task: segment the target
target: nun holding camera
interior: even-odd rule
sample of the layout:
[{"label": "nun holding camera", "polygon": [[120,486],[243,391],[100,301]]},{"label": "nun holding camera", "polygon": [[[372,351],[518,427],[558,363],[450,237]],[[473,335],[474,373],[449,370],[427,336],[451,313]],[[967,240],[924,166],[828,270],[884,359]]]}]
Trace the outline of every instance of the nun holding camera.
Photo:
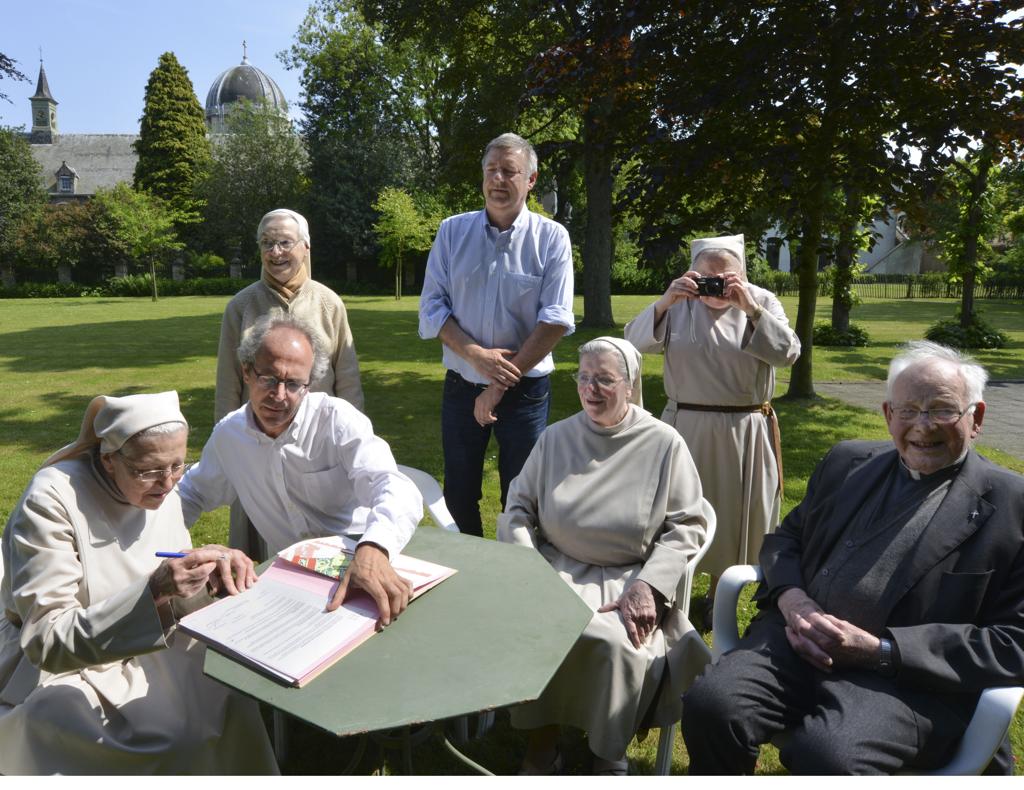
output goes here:
[{"label": "nun holding camera", "polygon": [[743,235],[696,239],[691,244],[691,270],[674,280],[662,296],[624,327],[625,338],[644,353],[664,353],[664,384],[668,400],[661,418],[676,428],[686,442],[700,474],[704,495],[716,512],[718,526],[715,538],[699,569],[711,575],[711,588],[702,608],[696,612],[710,629],[714,593],[719,576],[729,565],[756,563],[764,535],[778,524],[781,503],[782,475],[778,423],[770,403],[775,387],[775,368],[792,366],[800,354],[800,344],[776,295],[747,281]]}]

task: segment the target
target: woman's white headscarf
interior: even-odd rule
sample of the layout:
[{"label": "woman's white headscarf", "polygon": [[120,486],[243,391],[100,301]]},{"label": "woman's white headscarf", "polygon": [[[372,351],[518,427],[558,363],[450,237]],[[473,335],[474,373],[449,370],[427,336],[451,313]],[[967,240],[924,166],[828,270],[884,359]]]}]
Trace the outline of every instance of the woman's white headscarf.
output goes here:
[{"label": "woman's white headscarf", "polygon": [[690,242],[691,269],[700,253],[709,249],[722,249],[734,254],[741,264],[741,271],[745,274],[746,268],[745,263],[744,234],[725,236],[696,239]]},{"label": "woman's white headscarf", "polygon": [[180,422],[187,427],[187,422],[180,409],[177,391],[168,391],[163,393],[130,395],[121,397],[101,395],[93,398],[86,410],[78,439],[50,456],[41,466],[45,467],[76,456],[97,446],[102,454],[118,451],[133,435],[149,428],[166,423]]},{"label": "woman's white headscarf", "polygon": [[633,344],[624,339],[611,336],[596,337],[592,342],[601,341],[611,344],[621,354],[625,361],[627,373],[632,392],[629,402],[643,408],[641,375],[642,367],[642,355]]}]

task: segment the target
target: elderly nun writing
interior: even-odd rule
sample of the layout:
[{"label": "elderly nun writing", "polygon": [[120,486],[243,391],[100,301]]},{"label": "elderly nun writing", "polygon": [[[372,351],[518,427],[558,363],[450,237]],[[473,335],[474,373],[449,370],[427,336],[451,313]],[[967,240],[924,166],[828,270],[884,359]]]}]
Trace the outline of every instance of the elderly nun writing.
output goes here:
[{"label": "elderly nun writing", "polygon": [[[204,646],[174,628],[176,616],[209,601],[206,589],[234,594],[257,581],[252,563],[244,554],[218,545],[192,549],[175,486],[184,469],[188,428],[174,391],[164,393],[95,398],[88,406],[79,439],[51,456],[33,478],[6,525],[2,540],[4,574],[0,591],[5,614],[0,620],[0,774],[204,774],[277,773],[272,751],[256,705],[203,676]],[[160,560],[156,552],[184,552],[182,557]]]},{"label": "elderly nun writing", "polygon": [[626,774],[626,747],[640,727],[669,725],[681,716],[680,694],[710,658],[706,648],[677,604],[687,561],[698,551],[715,516],[702,494],[700,478],[680,434],[641,408],[640,353],[621,338],[601,337],[581,346],[577,382],[582,411],[546,428],[510,489],[507,506],[498,523],[498,539],[528,546],[540,552],[560,575],[594,611],[593,618],[539,699],[512,710],[512,724],[531,731],[522,773],[557,773],[561,766],[558,743],[560,723],[586,730],[596,773]]},{"label": "elderly nun writing", "polygon": [[668,399],[661,418],[676,429],[685,440],[700,473],[704,493],[718,516],[715,539],[699,568],[712,576],[711,590],[701,613],[705,627],[710,629],[714,590],[721,572],[730,565],[756,563],[764,535],[778,524],[781,501],[781,451],[777,420],[770,404],[775,389],[775,367],[790,367],[800,355],[800,345],[780,303],[773,293],[747,282],[743,235],[697,239],[691,243],[692,269],[672,282],[664,294],[625,327],[624,336],[644,353],[664,352],[664,385]]}]

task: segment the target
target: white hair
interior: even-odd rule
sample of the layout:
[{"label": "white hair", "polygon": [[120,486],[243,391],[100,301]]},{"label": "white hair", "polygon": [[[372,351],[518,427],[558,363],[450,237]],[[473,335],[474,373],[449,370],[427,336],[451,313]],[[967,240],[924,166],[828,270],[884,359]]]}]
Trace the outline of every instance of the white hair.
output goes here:
[{"label": "white hair", "polygon": [[956,365],[963,382],[965,394],[969,403],[983,402],[984,389],[988,379],[987,371],[971,357],[952,348],[927,340],[907,342],[900,353],[890,362],[886,386],[886,398],[891,402],[893,388],[898,377],[909,368],[937,362],[947,362]]},{"label": "white hair", "polygon": [[136,443],[143,440],[160,436],[173,435],[183,431],[188,431],[188,424],[180,421],[169,421],[151,426],[136,433],[129,438],[122,446],[119,451],[124,455],[132,456],[136,449]]},{"label": "white hair", "polygon": [[483,167],[491,150],[496,149],[513,151],[522,155],[526,161],[527,169],[527,177],[538,172],[538,158],[533,146],[524,138],[514,133],[505,133],[493,139],[487,144],[480,164]]},{"label": "white hair", "polygon": [[305,336],[313,352],[313,364],[310,375],[310,384],[321,380],[326,374],[329,362],[327,346],[321,333],[310,323],[294,315],[285,313],[278,308],[274,308],[255,322],[253,326],[246,332],[237,350],[237,357],[241,366],[250,370],[254,368],[256,357],[267,336],[272,330],[283,327],[294,330]]},{"label": "white hair", "polygon": [[307,220],[300,214],[289,209],[282,208],[273,210],[265,214],[260,221],[256,233],[256,241],[260,241],[267,225],[274,219],[283,217],[290,219],[295,222],[300,239],[308,245],[310,244],[309,226]]}]

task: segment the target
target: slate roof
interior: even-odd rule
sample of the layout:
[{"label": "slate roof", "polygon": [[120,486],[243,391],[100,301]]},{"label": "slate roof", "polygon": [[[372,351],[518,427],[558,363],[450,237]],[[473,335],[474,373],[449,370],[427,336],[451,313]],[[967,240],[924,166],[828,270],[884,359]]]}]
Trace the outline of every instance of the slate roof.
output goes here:
[{"label": "slate roof", "polygon": [[56,174],[64,162],[79,175],[75,194],[93,195],[99,187],[110,188],[119,182],[132,182],[138,157],[131,145],[139,135],[127,134],[58,134],[53,144],[30,144],[34,158],[42,165],[44,186],[52,194],[58,194]]}]

